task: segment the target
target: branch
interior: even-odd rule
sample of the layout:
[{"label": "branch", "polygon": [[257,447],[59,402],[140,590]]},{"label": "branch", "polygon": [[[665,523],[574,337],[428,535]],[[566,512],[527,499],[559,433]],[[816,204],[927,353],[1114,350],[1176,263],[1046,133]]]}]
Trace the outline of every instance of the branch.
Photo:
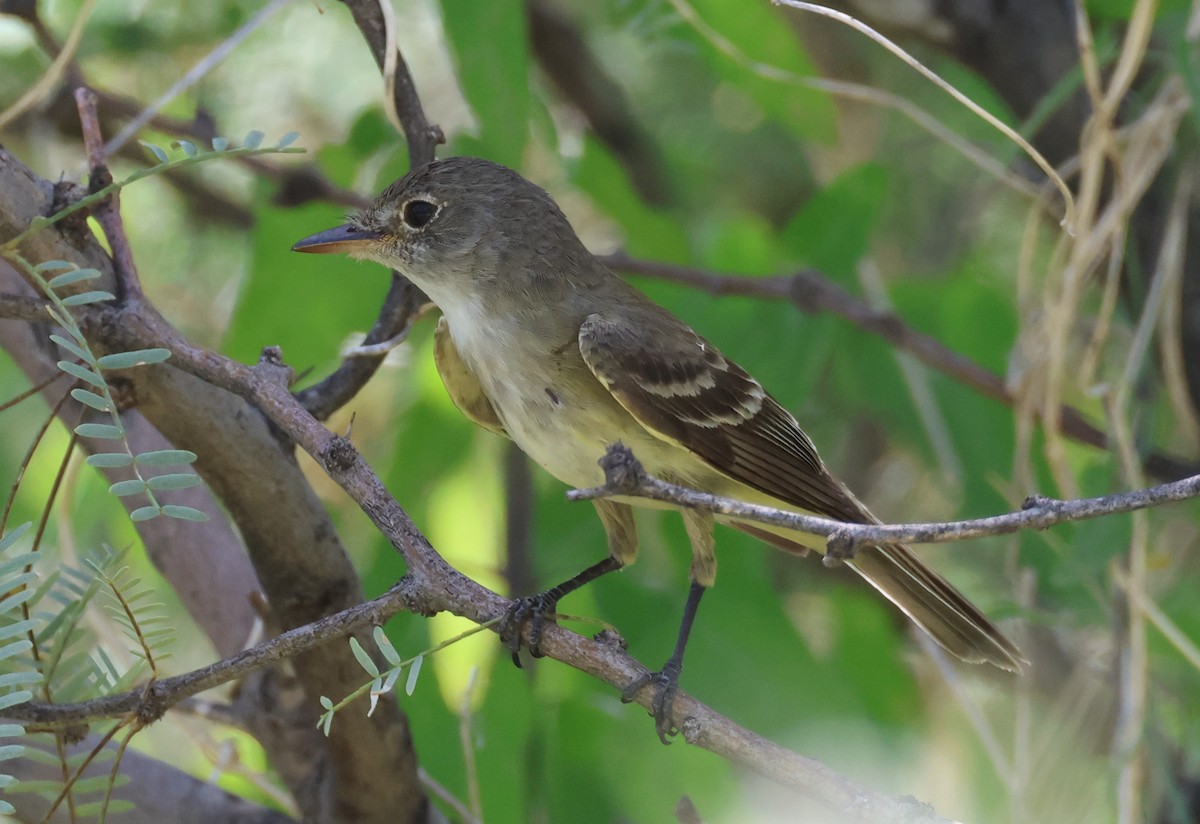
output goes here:
[{"label": "branch", "polygon": [[408,607],[408,588],[403,581],[384,595],[357,605],[302,627],[287,631],[229,658],[187,673],[159,680],[126,692],[71,704],[27,703],[5,709],[5,717],[26,724],[28,731],[36,732],[88,724],[134,713],[144,725],[158,720],[170,708],[184,699],[242,677],[266,665],[314,648],[332,639],[342,637],[364,628],[381,625],[389,618]]},{"label": "branch", "polygon": [[[480,622],[485,614],[501,615],[511,603],[446,566],[447,576],[422,587],[415,578],[404,579],[385,595],[274,638],[224,661],[117,695],[74,704],[27,703],[6,709],[5,718],[25,724],[30,730],[65,728],[135,713],[144,724],[152,722],[181,700],[244,676],[256,669],[363,628],[380,624],[404,609],[426,612],[442,601],[435,593],[446,593],[444,603],[451,611]],[[709,750],[846,815],[848,821],[943,822],[930,808],[911,798],[896,798],[874,793],[816,761],[791,752],[743,728],[682,692],[678,694],[672,707],[686,742]],[[621,689],[645,670],[611,640],[591,640],[553,624],[545,628],[542,651]],[[406,547],[415,554],[441,558],[416,532],[419,545]],[[395,541],[404,533],[399,522],[384,532]],[[348,714],[340,714],[334,726],[341,724]],[[649,695],[638,700],[648,707]],[[401,511],[392,501],[393,515]],[[362,505],[382,503],[371,500]]]},{"label": "branch", "polygon": [[389,58],[394,61],[394,70],[391,78],[384,79],[393,89],[392,104],[401,122],[408,146],[410,165],[414,168],[427,164],[434,159],[436,146],[445,143],[445,137],[440,127],[430,122],[425,115],[415,84],[402,53],[397,49],[388,55],[388,25],[378,0],[343,0],[367,43],[378,66],[382,70],[389,65]]},{"label": "branch", "polygon": [[[112,193],[90,208],[90,212],[102,228],[111,246],[113,266],[119,288],[117,298],[141,296],[142,290],[128,239],[125,232],[120,210],[118,193]],[[86,88],[76,88],[74,95],[78,110],[84,142],[88,158],[88,176],[89,192],[94,193],[110,185],[114,180],[106,162],[106,150],[101,132],[96,106],[96,95]]]},{"label": "branch", "polygon": [[629,448],[618,443],[611,446],[599,463],[605,471],[606,482],[604,486],[568,491],[569,500],[588,500],[616,495],[641,497],[790,529],[827,538],[826,565],[852,558],[857,549],[888,543],[940,543],[1007,534],[1030,529],[1041,530],[1058,524],[1139,510],[1163,504],[1200,497],[1200,475],[1150,488],[1104,496],[1068,501],[1055,500],[1038,495],[1027,498],[1019,511],[1002,515],[960,521],[893,525],[849,523],[735,500],[672,484],[647,473]]},{"label": "branch", "polygon": [[[381,70],[393,69],[384,82],[393,91],[390,105],[395,111],[406,138],[411,168],[415,168],[434,160],[436,146],[446,141],[439,126],[428,121],[406,62],[401,52],[391,44],[388,31],[392,21],[384,17],[387,10],[376,0],[344,0]],[[317,384],[298,393],[302,404],[319,420],[323,420],[346,404],[370,379],[383,361],[385,355],[348,357],[335,372]],[[428,300],[422,292],[394,271],[393,278],[378,317],[363,343],[370,345],[403,338]]]},{"label": "branch", "polygon": [[[633,259],[623,254],[599,256],[602,262],[614,269],[687,285],[717,296],[738,295],[788,301],[806,314],[815,315],[827,312],[840,316],[863,330],[876,334],[896,347],[914,356],[926,365],[949,376],[985,396],[1010,407],[1015,405],[1016,399],[1001,377],[945,346],[931,336],[913,329],[893,312],[876,310],[815,270],[803,270],[790,275],[756,278],[723,274],[685,266]],[[1070,405],[1062,405],[1059,414],[1060,431],[1073,440],[1104,450],[1110,449],[1108,435],[1088,422],[1083,413]],[[1151,476],[1164,481],[1178,480],[1200,472],[1200,465],[1154,450],[1144,457],[1144,469]]]},{"label": "branch", "polygon": [[[350,356],[345,358],[339,368],[316,384],[296,393],[297,400],[318,420],[325,420],[352,399],[374,374],[387,355],[386,351],[379,354]],[[363,341],[364,347],[387,342],[397,344],[405,338],[425,306],[429,305],[428,299],[421,290],[394,272],[392,283],[381,307],[380,314]]]},{"label": "branch", "polygon": [[14,294],[5,292],[0,294],[0,319],[29,321],[30,322],[45,322],[49,317],[46,312],[46,307],[50,305],[47,301],[27,296]]},{"label": "branch", "polygon": [[[201,456],[196,467],[238,527],[269,605],[268,621],[284,629],[301,626],[362,601],[361,584],[328,515],[295,460],[290,444],[281,444],[276,431],[242,400],[174,368],[130,371],[121,375],[140,411],[175,447],[190,449]],[[322,740],[318,767],[302,784],[289,783],[297,793],[309,786],[318,806],[303,810],[312,820],[410,821],[427,805],[416,771],[416,760],[406,722],[397,704],[388,704],[370,718],[351,714],[327,740]],[[0,149],[0,238],[22,235],[35,217],[55,212],[56,188]],[[105,273],[100,283],[113,292],[112,262],[90,231],[69,223],[29,234],[19,248],[28,261],[67,260]],[[294,670],[313,700],[306,705],[314,725],[317,717],[316,695],[345,694],[358,685],[358,666],[348,645],[334,644],[309,650],[293,659]],[[149,315],[162,322],[154,308],[138,299],[119,307],[109,306],[106,324],[89,329],[97,354],[113,352],[122,345],[111,332],[135,314]],[[55,355],[43,336],[26,329],[25,353],[47,359],[52,370]],[[283,741],[263,741],[273,747]]]}]

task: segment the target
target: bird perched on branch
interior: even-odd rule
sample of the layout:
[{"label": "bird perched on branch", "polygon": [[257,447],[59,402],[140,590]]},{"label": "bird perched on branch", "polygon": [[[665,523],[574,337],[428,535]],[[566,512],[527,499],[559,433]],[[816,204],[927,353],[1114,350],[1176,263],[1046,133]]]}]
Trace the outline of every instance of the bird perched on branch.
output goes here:
[{"label": "bird perched on branch", "polygon": [[[346,224],[302,239],[293,248],[303,252],[342,252],[395,269],[423,290],[443,313],[435,334],[435,361],[450,397],[474,423],[512,439],[528,456],[562,481],[580,489],[604,481],[598,462],[611,444],[625,444],[650,474],[676,484],[735,499],[857,523],[878,521],[829,470],[796,420],[756,380],[681,321],[608,270],[584,246],[550,195],[508,168],[477,158],[435,160],[392,184],[373,203]],[[985,662],[1015,672],[1023,662],[1020,652],[974,605],[900,544],[861,549],[848,564],[951,653],[969,662]],[[516,600],[501,625],[501,635],[516,657],[522,642],[537,656],[544,624],[561,598],[590,581],[635,561],[638,545],[631,506],[654,505],[644,499],[619,497],[592,501],[607,533],[609,556],[542,594]],[[702,594],[715,582],[714,516],[707,511],[680,509],[692,547],[691,584],[675,649],[660,671],[642,676],[623,692],[630,701],[643,686],[653,686],[652,710],[663,741],[677,729],[670,714],[687,640]],[[717,516],[731,525],[788,552],[821,551],[825,538]]]}]

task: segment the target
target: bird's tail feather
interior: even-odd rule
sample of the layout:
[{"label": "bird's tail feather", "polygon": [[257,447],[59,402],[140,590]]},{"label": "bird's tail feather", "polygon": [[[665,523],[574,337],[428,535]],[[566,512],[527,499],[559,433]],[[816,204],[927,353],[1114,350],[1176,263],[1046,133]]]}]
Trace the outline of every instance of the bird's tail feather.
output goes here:
[{"label": "bird's tail feather", "polygon": [[1009,671],[1020,672],[1023,665],[1028,663],[1017,649],[984,614],[944,579],[918,559],[908,548],[902,545],[887,545],[860,550],[849,564],[873,586],[951,653],[968,662],[989,663]]},{"label": "bird's tail feather", "polygon": [[[957,657],[972,663],[989,663],[1006,670],[1018,672],[1027,662],[1018,650],[985,615],[943,578],[927,566],[905,546],[896,544],[860,550],[848,564],[942,646]],[[787,552],[802,555],[813,549],[800,541],[745,522],[730,522],[734,527]]]}]

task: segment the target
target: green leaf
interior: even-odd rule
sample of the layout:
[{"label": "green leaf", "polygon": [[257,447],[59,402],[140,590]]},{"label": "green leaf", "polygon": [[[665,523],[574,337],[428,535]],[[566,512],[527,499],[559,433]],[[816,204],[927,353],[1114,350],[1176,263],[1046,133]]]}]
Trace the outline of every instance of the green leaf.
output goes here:
[{"label": "green leaf", "polygon": [[243,140],[243,148],[256,149],[261,145],[264,136],[263,131],[253,130],[248,132]]},{"label": "green leaf", "polygon": [[352,636],[349,640],[350,646],[355,657],[363,669],[372,676],[378,678],[380,674],[378,667],[367,652],[363,648],[356,638]]},{"label": "green leaf", "polygon": [[145,493],[147,486],[146,482],[139,479],[131,479],[117,482],[111,485],[109,489],[110,494],[119,497],[123,497],[136,494]]},{"label": "green leaf", "polygon": [[48,337],[55,343],[76,357],[90,365],[95,365],[96,359],[90,352],[82,348],[74,342],[63,337],[57,334],[52,334]]},{"label": "green leaf", "polygon": [[171,473],[157,476],[147,479],[146,484],[153,491],[193,488],[201,483],[201,477],[194,473]]},{"label": "green leaf", "polygon": [[149,364],[160,363],[168,359],[171,355],[171,351],[164,348],[151,348],[111,354],[103,356],[97,360],[97,365],[103,369],[116,370]]},{"label": "green leaf", "polygon": [[122,438],[124,434],[123,429],[115,425],[94,423],[84,423],[75,427],[76,434],[82,437],[117,440]]},{"label": "green leaf", "polygon": [[112,300],[116,298],[108,291],[96,290],[68,296],[62,299],[62,304],[71,307]]},{"label": "green leaf", "polygon": [[776,79],[764,76],[746,63],[765,65],[798,78],[813,77],[817,73],[788,20],[788,12],[764,3],[730,3],[725,0],[691,0],[692,9],[705,26],[715,31],[741,55],[731,55],[696,30],[689,33],[700,45],[702,55],[714,73],[726,81],[727,86],[748,99],[751,109],[757,109],[800,139],[832,139],[835,135],[835,111],[829,95],[803,84],[801,79]]},{"label": "green leaf", "polygon": [[[41,683],[43,676],[37,672],[13,672],[0,675],[0,687],[7,689],[13,686],[24,684],[36,684]],[[31,621],[21,623],[35,623]],[[0,737],[4,737],[1,733]]]},{"label": "green leaf", "polygon": [[804,204],[780,233],[780,238],[798,258],[842,282],[853,282],[857,263],[867,251],[869,241],[878,221],[882,206],[886,201],[890,177],[887,167],[874,163],[867,163],[847,170]]},{"label": "green leaf", "polygon": [[[15,637],[24,635],[29,632],[37,629],[37,622],[32,620],[18,621],[0,628],[0,639],[6,640]],[[25,673],[10,673],[6,674],[0,674],[0,687],[5,687],[10,683],[7,679],[27,674]],[[40,678],[40,674],[36,677]]]},{"label": "green leaf", "polygon": [[137,509],[130,513],[130,519],[135,522],[147,521],[156,517],[163,513],[163,508],[153,505],[149,505]]},{"label": "green leaf", "polygon": [[291,131],[284,134],[279,140],[276,145],[276,148],[281,149],[289,146],[299,139],[300,133],[296,131]]},{"label": "green leaf", "polygon": [[400,664],[402,660],[399,654],[392,644],[381,626],[377,626],[373,628],[372,635],[376,645],[390,665],[394,667]]},{"label": "green leaf", "polygon": [[85,367],[70,361],[58,361],[56,365],[64,372],[97,388],[106,389],[106,384],[102,377],[91,370]]},{"label": "green leaf", "polygon": [[403,670],[397,666],[389,671],[380,688],[380,693],[386,693],[391,691]]},{"label": "green leaf", "polygon": [[382,678],[376,677],[371,683],[369,694],[369,707],[367,713],[368,717],[372,716],[377,706],[380,695],[384,694],[383,682]]},{"label": "green leaf", "polygon": [[141,453],[136,456],[136,462],[138,466],[156,467],[161,466],[190,464],[196,461],[198,456],[189,450],[173,450],[160,450]]},{"label": "green leaf", "polygon": [[194,522],[206,522],[208,519],[208,515],[200,510],[187,506],[166,504],[161,508],[162,514],[172,518]]},{"label": "green leaf", "polygon": [[[34,593],[31,585],[36,584],[37,577],[36,573],[30,572],[12,579],[11,583],[6,582],[6,586],[11,588],[10,593],[0,600],[0,614],[10,611],[31,599]],[[22,585],[26,588],[19,589]]]},{"label": "green leaf", "polygon": [[229,148],[229,139],[222,137],[214,137],[211,142],[213,150],[217,152],[222,152]]},{"label": "green leaf", "polygon": [[48,271],[68,269],[75,270],[75,264],[65,260],[49,260],[38,264],[33,267],[35,273],[41,274]]},{"label": "green leaf", "polygon": [[443,25],[459,70],[457,76],[464,94],[481,125],[479,140],[466,142],[466,153],[485,153],[490,158],[513,167],[520,165],[530,134],[530,108],[529,48],[525,6],[516,2],[497,2],[481,3],[476,0],[441,0]]},{"label": "green leaf", "polygon": [[0,552],[5,552],[13,546],[31,527],[31,522],[25,522],[11,530],[0,539]]},{"label": "green leaf", "polygon": [[419,674],[423,664],[424,656],[419,654],[414,660],[410,668],[408,677],[406,681],[405,689],[406,695],[411,696],[414,692]]},{"label": "green leaf", "polygon": [[98,453],[91,455],[86,458],[86,463],[96,468],[115,468],[126,467],[132,465],[134,460],[132,456],[127,453],[119,452],[113,452],[111,453]]},{"label": "green leaf", "polygon": [[54,290],[83,281],[97,278],[101,276],[101,272],[93,268],[83,268],[56,276],[46,283],[47,287]]},{"label": "green leaf", "polygon": [[195,157],[198,153],[197,147],[190,141],[181,139],[172,142],[171,146],[174,148],[179,148],[189,157]]},{"label": "green leaf", "polygon": [[140,141],[138,142],[153,155],[160,164],[164,164],[170,161],[168,155],[160,146],[144,141]]},{"label": "green leaf", "polygon": [[111,408],[106,398],[97,394],[81,388],[74,388],[70,393],[73,398],[79,402],[91,408],[101,412],[110,412]]},{"label": "green leaf", "polygon": [[0,696],[0,710],[2,710],[28,702],[32,699],[32,693],[27,690],[18,690]]},{"label": "green leaf", "polygon": [[21,639],[0,647],[0,660],[4,660],[26,652],[32,648],[32,643],[27,639]]},{"label": "green leaf", "polygon": [[8,745],[0,745],[0,760],[9,760],[23,755],[25,751],[25,746],[14,744]]}]

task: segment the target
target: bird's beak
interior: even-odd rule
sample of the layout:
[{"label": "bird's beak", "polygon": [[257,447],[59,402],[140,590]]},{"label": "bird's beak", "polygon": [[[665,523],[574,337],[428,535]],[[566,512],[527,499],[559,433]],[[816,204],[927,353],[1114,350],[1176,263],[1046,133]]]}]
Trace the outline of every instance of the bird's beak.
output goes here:
[{"label": "bird's beak", "polygon": [[347,224],[314,234],[299,241],[292,247],[294,251],[309,253],[327,254],[334,253],[351,253],[361,248],[368,242],[379,239],[380,233],[361,229]]}]

